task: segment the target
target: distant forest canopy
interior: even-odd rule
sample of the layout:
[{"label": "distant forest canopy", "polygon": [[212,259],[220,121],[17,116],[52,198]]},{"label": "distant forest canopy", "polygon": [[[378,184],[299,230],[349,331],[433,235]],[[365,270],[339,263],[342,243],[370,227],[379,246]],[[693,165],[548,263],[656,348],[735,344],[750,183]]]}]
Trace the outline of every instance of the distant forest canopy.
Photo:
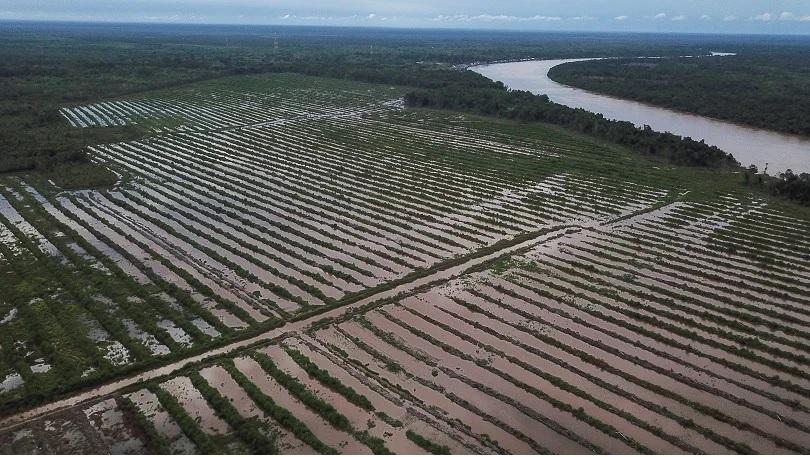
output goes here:
[{"label": "distant forest canopy", "polygon": [[70,187],[108,183],[116,178],[89,165],[84,149],[88,145],[136,138],[146,133],[135,127],[71,129],[58,113],[59,108],[230,75],[284,71],[413,87],[437,92],[422,96],[420,104],[431,105],[440,97],[459,98],[462,87],[472,91],[468,95],[494,98],[505,104],[500,111],[517,102],[523,113],[507,115],[514,118],[553,116],[565,118],[559,123],[659,155],[677,157],[676,162],[715,165],[725,161],[715,150],[702,157],[707,148],[696,144],[673,146],[674,138],[648,132],[631,130],[628,126],[607,123],[582,113],[571,113],[524,94],[511,94],[501,85],[467,71],[455,71],[452,65],[472,62],[530,58],[699,54],[717,50],[763,55],[810,50],[810,42],[804,38],[671,35],[549,33],[328,28],[307,27],[90,24],[6,22],[0,28],[0,172],[35,171],[49,173]]},{"label": "distant forest canopy", "polygon": [[742,54],[736,56],[701,58],[656,59],[616,59],[570,63],[554,67],[548,75],[554,80],[569,85],[593,91],[738,123],[787,133],[810,136],[810,53],[807,48],[773,48],[766,53]]}]

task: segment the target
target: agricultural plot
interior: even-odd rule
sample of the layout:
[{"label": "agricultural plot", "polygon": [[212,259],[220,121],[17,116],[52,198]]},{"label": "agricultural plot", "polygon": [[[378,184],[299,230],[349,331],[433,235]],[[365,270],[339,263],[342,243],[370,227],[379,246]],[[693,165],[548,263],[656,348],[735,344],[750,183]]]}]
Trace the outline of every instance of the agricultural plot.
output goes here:
[{"label": "agricultural plot", "polygon": [[[587,169],[604,153],[565,134],[527,140],[510,134],[472,130],[459,118],[433,113],[412,113],[401,110],[401,89],[287,75],[230,78],[132,98],[64,109],[62,113],[75,127],[139,124],[152,133],[142,140],[91,147],[92,158],[123,177],[116,187],[100,191],[63,192],[49,182],[6,177],[0,184],[0,254],[6,287],[0,292],[0,402],[10,409],[151,364],[160,359],[172,359],[270,328],[302,314],[340,305],[443,263],[520,236],[555,228],[598,223],[638,211],[671,197],[669,191],[643,183],[615,182]],[[580,161],[583,167],[560,169],[562,160]]]},{"label": "agricultural plot", "polygon": [[[287,75],[224,78],[168,91],[151,93],[147,96],[128,99],[107,101],[88,105],[61,108],[60,113],[71,126],[84,128],[132,125],[140,125],[156,132],[179,131],[206,131],[248,126],[269,126],[275,123],[283,123],[295,118],[339,117],[380,110],[395,103],[400,91],[365,85],[350,87],[339,82]],[[387,96],[392,99],[380,99]]]},{"label": "agricultural plot", "polygon": [[[558,130],[399,108],[395,88],[278,75],[224,80],[133,99],[65,109],[64,116],[78,127],[139,123],[154,132],[143,140],[92,147],[93,158],[121,174],[121,183],[107,190],[63,192],[49,183],[7,178],[0,185],[0,264],[10,286],[0,291],[0,396],[5,408],[164,362],[175,360],[276,328],[274,336],[118,391],[0,430],[0,452],[319,453],[801,453],[810,451],[810,230],[807,223],[752,197],[728,194],[697,198],[678,170],[654,164]],[[453,267],[488,254],[503,256],[454,271]]]},{"label": "agricultural plot", "polygon": [[[436,453],[805,453],[810,447],[807,342],[810,233],[801,221],[787,217],[759,202],[728,197],[713,203],[678,203],[618,221],[573,230],[500,261],[487,270],[470,273],[357,314],[342,317],[150,383],[82,411],[119,408],[131,415],[127,436],[156,436],[151,451],[200,452],[276,451],[284,453]],[[39,429],[29,426],[5,435],[4,450],[27,449]],[[122,432],[120,427],[108,426],[109,430],[89,429],[97,441]],[[85,417],[80,416],[65,429],[78,430]]]}]

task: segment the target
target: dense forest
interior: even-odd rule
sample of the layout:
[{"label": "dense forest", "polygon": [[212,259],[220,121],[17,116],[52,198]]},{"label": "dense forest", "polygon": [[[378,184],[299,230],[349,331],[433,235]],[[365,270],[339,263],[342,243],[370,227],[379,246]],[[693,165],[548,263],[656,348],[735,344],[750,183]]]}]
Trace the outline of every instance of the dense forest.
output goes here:
[{"label": "dense forest", "polygon": [[718,168],[735,167],[740,166],[733,157],[714,146],[672,134],[653,131],[648,125],[640,129],[630,122],[610,120],[601,115],[551,102],[546,95],[537,95],[524,91],[508,90],[496,83],[491,87],[471,87],[460,84],[437,89],[410,91],[405,98],[407,106],[458,110],[528,122],[544,122],[562,126],[605,140],[628,147],[643,154],[659,158],[678,165]]},{"label": "dense forest", "polygon": [[571,63],[558,66],[550,71],[549,76],[556,81],[589,90],[752,126],[789,133],[810,136],[810,65],[810,55],[804,47],[786,47],[750,54],[720,57],[653,59],[614,59]]},{"label": "dense forest", "polygon": [[[753,37],[666,35],[440,31],[413,31],[390,29],[342,29],[307,27],[258,27],[7,23],[0,30],[0,173],[38,171],[67,188],[88,187],[113,183],[115,175],[90,164],[84,150],[87,145],[136,138],[147,134],[136,127],[71,129],[58,113],[59,108],[230,75],[283,71],[411,87],[407,102],[412,106],[454,109],[530,122],[540,121],[568,127],[676,164],[715,167],[734,166],[734,160],[716,148],[692,140],[635,127],[629,123],[606,120],[601,116],[551,103],[545,97],[511,90],[469,71],[459,71],[457,65],[474,62],[532,58],[700,54],[719,49],[751,54],[761,61],[762,82],[775,75],[775,69],[789,66],[780,56],[796,55],[808,48],[801,38],[769,37],[768,41]],[[730,58],[704,60],[714,65],[727,65],[719,79],[727,82],[738,78],[746,63]],[[760,116],[802,111],[802,105],[796,102],[755,110]],[[630,66],[629,74],[687,64],[675,58],[650,65]],[[790,97],[804,97],[810,85],[799,87],[801,71],[795,70]],[[620,65],[626,72],[630,61],[605,61],[599,65]],[[562,65],[559,70],[581,69]]]},{"label": "dense forest", "polygon": [[[145,134],[134,127],[71,129],[58,113],[59,108],[227,75],[286,71],[431,89],[460,85],[485,88],[489,83],[464,72],[451,71],[453,64],[507,59],[593,56],[675,55],[704,52],[712,48],[758,49],[764,46],[755,39],[735,37],[650,36],[635,34],[595,34],[444,31],[414,31],[389,29],[343,29],[308,27],[263,27],[42,23],[5,22],[0,30],[0,172],[37,171],[47,173],[68,187],[109,183],[115,176],[88,165],[84,146],[133,138]],[[782,38],[786,47],[795,45],[791,38]]]}]

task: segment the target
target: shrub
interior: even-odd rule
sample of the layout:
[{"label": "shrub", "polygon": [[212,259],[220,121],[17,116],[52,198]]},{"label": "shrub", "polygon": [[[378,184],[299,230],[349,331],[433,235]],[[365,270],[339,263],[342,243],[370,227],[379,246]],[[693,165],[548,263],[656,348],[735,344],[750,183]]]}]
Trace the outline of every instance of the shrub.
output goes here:
[{"label": "shrub", "polygon": [[449,447],[435,443],[419,434],[409,429],[406,433],[407,438],[409,439],[420,447],[432,454],[439,455],[447,455],[451,454]]}]

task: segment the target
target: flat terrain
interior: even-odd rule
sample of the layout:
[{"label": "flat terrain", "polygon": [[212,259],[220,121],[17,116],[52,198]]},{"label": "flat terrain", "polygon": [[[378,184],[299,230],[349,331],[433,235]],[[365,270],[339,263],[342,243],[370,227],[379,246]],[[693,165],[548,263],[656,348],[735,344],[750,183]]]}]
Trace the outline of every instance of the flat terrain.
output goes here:
[{"label": "flat terrain", "polygon": [[[80,130],[135,125],[150,133],[139,140],[91,147],[93,161],[116,172],[120,182],[105,190],[67,192],[32,174],[0,179],[0,272],[7,287],[0,289],[0,407],[0,449],[4,452],[203,452],[364,453],[377,452],[642,453],[806,453],[810,448],[810,299],[810,232],[807,211],[745,192],[734,175],[674,167],[555,128],[401,107],[402,88],[281,74],[226,78],[91,104],[62,107],[63,121]],[[80,388],[114,380],[118,382],[71,397]]]}]

